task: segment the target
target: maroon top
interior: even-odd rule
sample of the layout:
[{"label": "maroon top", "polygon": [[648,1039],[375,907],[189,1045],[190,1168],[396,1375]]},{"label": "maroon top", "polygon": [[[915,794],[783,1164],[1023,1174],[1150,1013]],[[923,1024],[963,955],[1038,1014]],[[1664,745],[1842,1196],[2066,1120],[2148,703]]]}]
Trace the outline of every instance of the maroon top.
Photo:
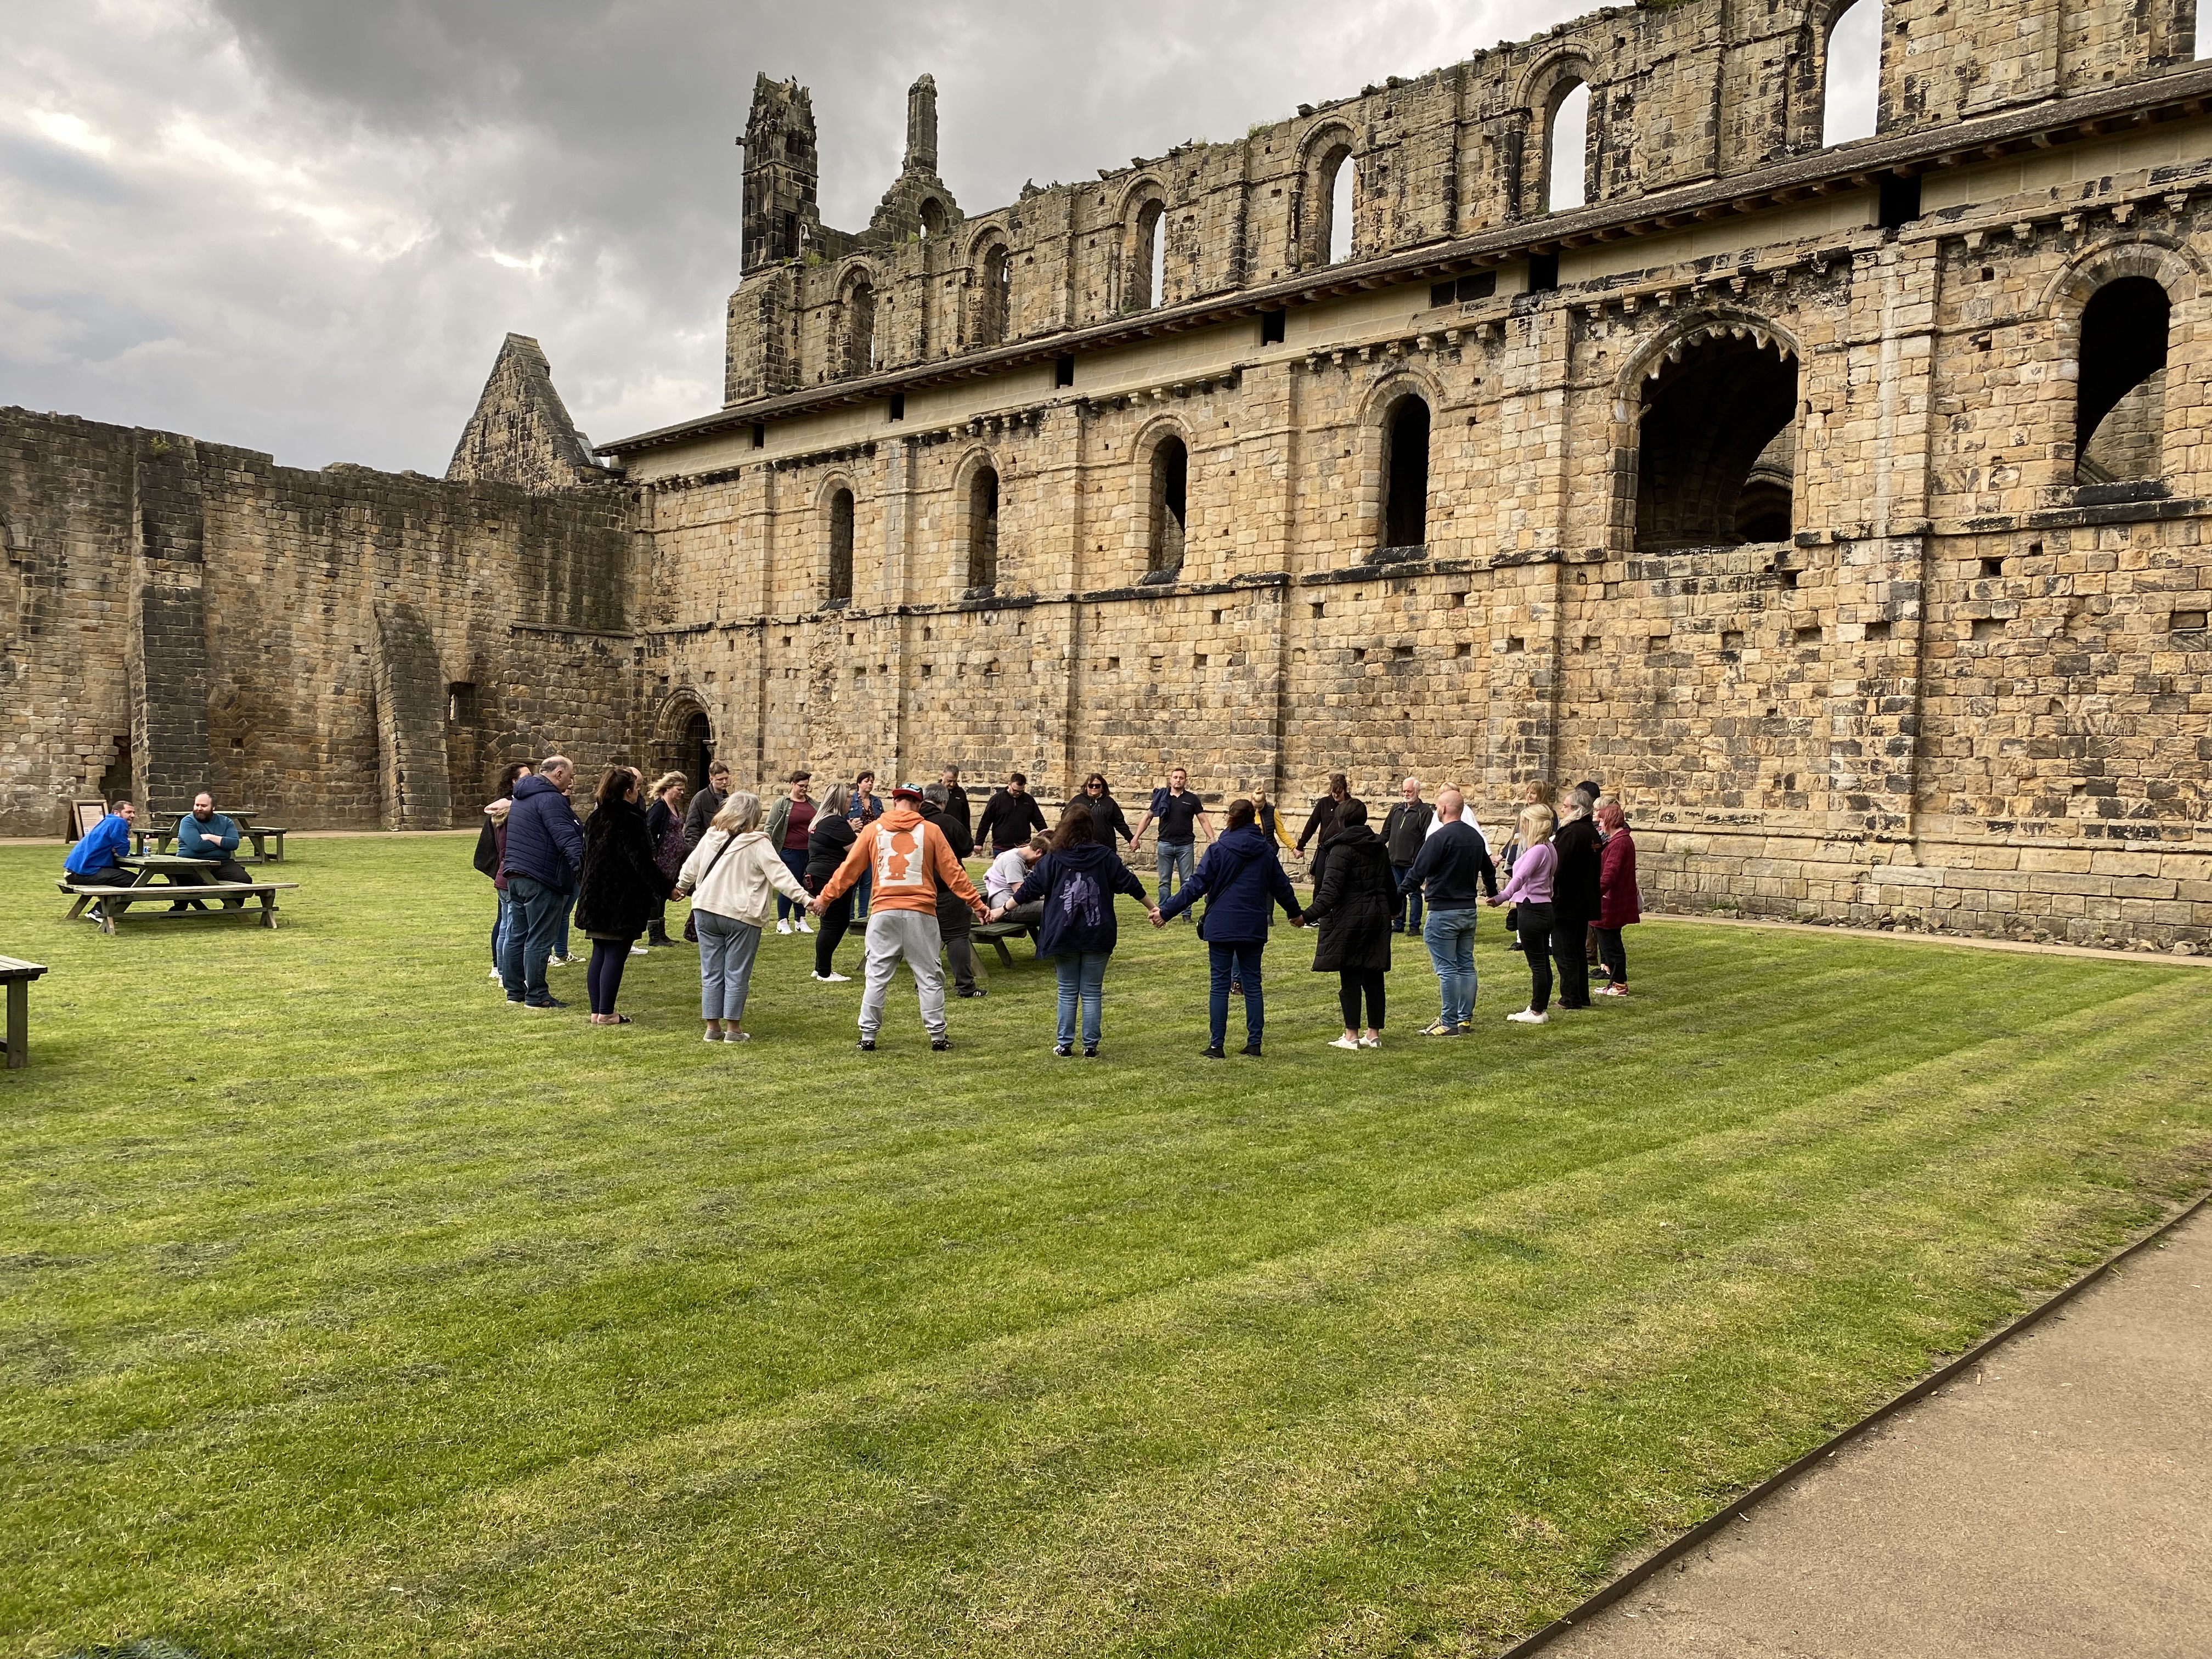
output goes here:
[{"label": "maroon top", "polygon": [[783,850],[803,852],[806,850],[811,825],[817,809],[811,802],[795,800],[790,802],[787,822],[782,842]]},{"label": "maroon top", "polygon": [[1604,929],[1615,929],[1640,921],[1640,904],[1637,882],[1634,844],[1626,823],[1604,841],[1600,855],[1600,912],[1595,926]]}]

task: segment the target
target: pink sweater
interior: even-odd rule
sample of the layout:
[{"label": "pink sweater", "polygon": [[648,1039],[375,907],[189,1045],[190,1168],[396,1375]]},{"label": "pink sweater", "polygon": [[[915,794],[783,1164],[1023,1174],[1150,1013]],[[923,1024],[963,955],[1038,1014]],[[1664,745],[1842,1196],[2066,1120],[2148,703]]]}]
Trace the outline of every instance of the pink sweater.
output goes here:
[{"label": "pink sweater", "polygon": [[1500,902],[1510,903],[1551,904],[1558,857],[1547,841],[1523,852],[1516,861],[1510,879],[1499,897]]}]

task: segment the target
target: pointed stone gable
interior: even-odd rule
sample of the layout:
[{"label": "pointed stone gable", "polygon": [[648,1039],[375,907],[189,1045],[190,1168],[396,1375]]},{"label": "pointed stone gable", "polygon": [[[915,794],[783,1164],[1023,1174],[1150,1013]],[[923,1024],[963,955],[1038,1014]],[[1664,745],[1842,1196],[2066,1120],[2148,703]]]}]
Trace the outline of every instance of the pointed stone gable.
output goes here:
[{"label": "pointed stone gable", "polygon": [[576,428],[552,382],[549,362],[536,339],[509,332],[445,476],[449,482],[492,482],[509,483],[536,493],[548,493],[606,481],[610,474],[594,463],[586,438]]}]

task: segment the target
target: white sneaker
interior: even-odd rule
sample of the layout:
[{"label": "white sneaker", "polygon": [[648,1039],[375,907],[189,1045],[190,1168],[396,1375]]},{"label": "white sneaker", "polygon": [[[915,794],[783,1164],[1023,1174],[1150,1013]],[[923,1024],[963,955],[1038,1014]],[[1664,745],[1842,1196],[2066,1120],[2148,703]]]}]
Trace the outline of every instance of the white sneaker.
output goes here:
[{"label": "white sneaker", "polygon": [[1524,1010],[1507,1016],[1508,1022],[1530,1024],[1540,1024],[1548,1023],[1548,1012],[1538,1012],[1524,1008]]},{"label": "white sneaker", "polygon": [[817,973],[812,975],[813,978],[819,982],[830,983],[839,983],[850,982],[850,977],[833,972],[827,975]]},{"label": "white sneaker", "polygon": [[1366,1048],[1379,1049],[1379,1036],[1362,1036],[1358,1041],[1358,1046]]},{"label": "white sneaker", "polygon": [[1349,1038],[1340,1036],[1332,1041],[1328,1046],[1349,1051],[1356,1051],[1363,1046],[1357,1038]]},{"label": "white sneaker", "polygon": [[777,924],[777,932],[782,935],[790,935],[793,930],[789,920],[780,920]]},{"label": "white sneaker", "polygon": [[502,981],[502,975],[500,970],[495,968],[489,971],[489,978],[491,981],[497,982]]},{"label": "white sneaker", "polygon": [[649,951],[647,947],[637,945],[633,945],[630,950],[629,955],[639,957],[649,956]]},{"label": "white sneaker", "polygon": [[795,920],[795,931],[801,934],[811,934],[813,931],[805,919],[802,917]]}]

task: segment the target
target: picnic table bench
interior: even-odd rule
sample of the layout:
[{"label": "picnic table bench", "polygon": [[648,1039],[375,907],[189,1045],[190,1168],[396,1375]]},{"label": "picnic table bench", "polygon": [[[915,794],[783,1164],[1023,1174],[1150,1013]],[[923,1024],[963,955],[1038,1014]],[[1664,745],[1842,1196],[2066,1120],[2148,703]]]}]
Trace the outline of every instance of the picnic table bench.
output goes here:
[{"label": "picnic table bench", "polygon": [[972,938],[978,941],[990,944],[995,951],[1001,965],[1010,969],[1014,965],[1013,958],[1007,947],[1006,940],[1016,938],[1026,938],[1035,940],[1039,931],[1035,925],[1007,921],[977,924],[972,930]]},{"label": "picnic table bench", "polygon": [[49,970],[44,965],[0,956],[0,983],[5,983],[7,1005],[5,1033],[6,1069],[21,1069],[27,1064],[27,994],[29,983]]},{"label": "picnic table bench", "polygon": [[[154,854],[137,854],[118,861],[135,872],[136,880],[129,886],[77,886],[63,878],[57,887],[76,898],[64,920],[73,920],[97,902],[102,932],[111,935],[133,907],[142,907],[141,921],[247,917],[272,930],[276,927],[276,892],[297,890],[298,883],[223,883],[215,880],[214,867],[208,860]],[[245,905],[248,896],[259,899],[258,911]],[[210,899],[222,902],[216,909],[204,908]],[[149,910],[143,908],[155,905],[169,907]]]},{"label": "picnic table bench", "polygon": [[[238,828],[242,839],[252,842],[253,852],[250,859],[240,859],[240,862],[283,862],[283,844],[288,828],[253,823],[242,811],[228,813]],[[179,819],[152,818],[144,828],[133,828],[130,833],[134,854],[167,854],[177,836]],[[272,842],[275,851],[269,851]]]}]

